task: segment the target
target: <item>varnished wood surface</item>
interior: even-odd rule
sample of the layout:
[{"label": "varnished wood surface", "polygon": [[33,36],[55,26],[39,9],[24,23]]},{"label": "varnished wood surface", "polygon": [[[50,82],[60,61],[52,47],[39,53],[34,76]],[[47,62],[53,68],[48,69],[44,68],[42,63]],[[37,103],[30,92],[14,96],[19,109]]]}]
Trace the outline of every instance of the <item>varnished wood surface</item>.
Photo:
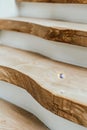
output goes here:
[{"label": "varnished wood surface", "polygon": [[0,100],[0,130],[49,130],[45,125],[32,114],[16,106],[1,99]]},{"label": "varnished wood surface", "polygon": [[[87,70],[86,68],[82,68],[71,65],[58,62],[52,60],[37,54],[29,52],[11,48],[10,47],[0,46],[0,80],[8,82],[14,84],[27,90],[42,106],[54,113],[73,122],[77,123],[86,127],[87,127]],[[60,74],[63,74],[63,77],[61,78]]]},{"label": "varnished wood surface", "polygon": [[17,2],[41,2],[54,3],[70,3],[83,4],[87,4],[87,0],[17,0]]},{"label": "varnished wood surface", "polygon": [[79,24],[63,22],[58,21],[44,20],[39,19],[23,18],[17,17],[15,18],[10,18],[6,20],[7,19],[0,19],[0,30],[8,30],[15,31],[19,32],[26,33],[33,35],[49,40],[59,42],[61,42],[62,45],[62,42],[70,44],[75,45],[86,47],[87,47],[87,24]]}]

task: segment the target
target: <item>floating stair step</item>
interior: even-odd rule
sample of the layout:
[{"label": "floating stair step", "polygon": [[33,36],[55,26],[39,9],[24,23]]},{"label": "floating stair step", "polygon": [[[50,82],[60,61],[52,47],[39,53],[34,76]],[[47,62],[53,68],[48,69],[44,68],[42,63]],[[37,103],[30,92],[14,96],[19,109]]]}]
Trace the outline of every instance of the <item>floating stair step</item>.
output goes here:
[{"label": "floating stair step", "polygon": [[15,18],[1,19],[0,20],[0,30],[8,30],[20,32],[27,33],[33,35],[38,36],[45,39],[58,42],[64,42],[69,44],[83,46],[83,47],[87,47],[87,24],[81,24],[73,23],[58,21],[49,20],[35,19],[31,18],[17,17],[13,17]]},{"label": "floating stair step", "polygon": [[84,126],[87,127],[87,78],[87,69],[59,62],[57,62],[47,58],[35,53],[30,52],[12,48],[4,46],[0,46],[0,80],[8,82],[18,86],[25,89],[26,90],[44,107],[57,115],[76,123]]},{"label": "floating stair step", "polygon": [[87,0],[17,0],[17,2],[42,2],[55,3],[76,3],[83,4],[87,4]]},{"label": "floating stair step", "polygon": [[12,129],[17,130],[21,130],[19,129],[24,130],[49,130],[45,125],[32,114],[16,106],[1,99],[0,100],[0,130],[11,130],[9,129],[14,130]]},{"label": "floating stair step", "polygon": [[[64,130],[64,127],[67,130],[73,130],[74,127],[74,130],[87,130],[87,127],[82,126],[72,122],[60,117],[49,111],[43,107],[36,101],[34,99],[28,92],[21,88],[9,83],[3,82],[5,81],[0,81],[0,97],[5,100],[15,104],[16,105],[24,109],[24,110],[28,110],[27,111],[32,113],[39,119],[51,130],[56,130],[61,129],[59,130]],[[2,130],[1,128],[0,130]]]}]

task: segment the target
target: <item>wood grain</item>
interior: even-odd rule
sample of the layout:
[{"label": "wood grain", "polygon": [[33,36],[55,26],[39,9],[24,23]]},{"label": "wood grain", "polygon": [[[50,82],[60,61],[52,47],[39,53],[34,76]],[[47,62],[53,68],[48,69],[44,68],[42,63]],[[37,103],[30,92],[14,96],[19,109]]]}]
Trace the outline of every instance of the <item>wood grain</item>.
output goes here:
[{"label": "wood grain", "polygon": [[32,114],[16,106],[1,99],[0,100],[0,130],[49,130],[45,125]]},{"label": "wood grain", "polygon": [[[3,21],[1,18],[0,23],[0,30],[8,30],[15,31],[19,32],[26,33],[33,35],[49,40],[59,42],[61,42],[62,45],[62,42],[67,43],[72,45],[76,45],[80,46],[87,47],[87,33],[86,28],[84,31],[84,29],[82,30],[72,29],[65,27],[61,27],[57,25],[56,26],[54,21],[53,23],[52,21],[52,25],[54,23],[54,26],[49,25],[45,24],[46,20],[44,23],[44,20],[40,22],[38,22],[37,18],[34,24],[34,19],[32,23],[32,20],[31,20],[27,22],[26,21],[16,20],[16,18],[13,18],[13,20],[10,19],[6,20],[4,19]],[[83,27],[85,28],[86,27],[87,29],[87,26]],[[42,26],[41,24],[42,22]],[[50,21],[49,22],[50,24]],[[74,27],[74,24],[73,25]],[[80,28],[80,25],[79,26]]]},{"label": "wood grain", "polygon": [[[38,54],[11,48],[10,47],[0,46],[0,80],[8,82],[16,85],[28,91],[41,105],[50,111],[64,118],[76,123],[84,126],[87,127],[87,70],[86,68],[82,68],[67,64],[61,63],[62,62],[57,62],[42,56]],[[60,74],[63,74],[63,77],[61,78]]]},{"label": "wood grain", "polygon": [[87,0],[17,0],[17,2],[41,2],[54,3],[70,3],[83,4],[87,4]]}]

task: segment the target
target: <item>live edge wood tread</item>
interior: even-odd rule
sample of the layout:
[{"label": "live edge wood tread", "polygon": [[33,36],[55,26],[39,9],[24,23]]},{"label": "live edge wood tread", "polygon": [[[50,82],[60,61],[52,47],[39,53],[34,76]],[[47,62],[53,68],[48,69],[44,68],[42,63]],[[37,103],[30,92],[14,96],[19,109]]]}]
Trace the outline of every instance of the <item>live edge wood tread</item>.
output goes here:
[{"label": "live edge wood tread", "polygon": [[47,58],[35,53],[30,52],[12,48],[0,45],[0,80],[8,82],[16,85],[26,90],[44,107],[50,111],[62,117],[71,121],[87,127],[87,69],[85,68],[78,67],[71,65],[59,62],[57,62]]},{"label": "live edge wood tread", "polygon": [[[19,32],[26,33],[40,37],[44,39],[53,41],[57,42],[61,42],[62,45],[62,42],[66,44],[68,43],[68,44],[81,46],[83,47],[87,47],[87,25],[85,24],[79,24],[63,22],[47,20],[32,19],[26,18],[21,18],[23,17],[19,18],[15,17],[15,18],[4,19],[0,19],[0,30],[7,30]],[[80,27],[81,29],[81,30],[79,29]],[[76,26],[76,30],[75,28]]]},{"label": "live edge wood tread", "polygon": [[82,4],[87,4],[87,0],[17,0],[17,2],[43,2],[47,3],[45,2],[50,3],[69,3]]},{"label": "live edge wood tread", "polygon": [[0,99],[0,130],[49,130],[45,125],[32,114],[24,110],[23,109],[16,106],[2,99]]}]

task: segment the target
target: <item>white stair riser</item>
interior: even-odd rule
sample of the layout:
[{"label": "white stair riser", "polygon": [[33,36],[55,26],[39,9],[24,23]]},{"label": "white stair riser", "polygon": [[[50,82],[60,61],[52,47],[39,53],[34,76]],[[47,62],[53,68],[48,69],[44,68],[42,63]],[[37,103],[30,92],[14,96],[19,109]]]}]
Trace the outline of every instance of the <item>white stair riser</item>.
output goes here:
[{"label": "white stair riser", "polygon": [[87,5],[73,4],[55,4],[49,3],[51,4],[45,3],[31,3],[33,2],[29,3],[30,2],[26,3],[28,2],[22,3],[22,1],[19,5],[19,15],[22,16],[32,17],[39,18],[45,18],[54,19],[58,20],[56,19],[67,21],[78,22],[83,23],[87,23],[87,16],[86,18],[87,12],[86,14],[87,10]]},{"label": "white stair riser", "polygon": [[85,67],[87,68],[87,48],[78,46],[71,45],[63,43],[57,42],[46,40],[43,39],[32,35],[21,33],[9,31],[1,31],[0,36],[0,43],[6,45],[22,49],[31,51],[36,52],[51,58],[55,60],[56,60],[72,64],[80,66]]}]

